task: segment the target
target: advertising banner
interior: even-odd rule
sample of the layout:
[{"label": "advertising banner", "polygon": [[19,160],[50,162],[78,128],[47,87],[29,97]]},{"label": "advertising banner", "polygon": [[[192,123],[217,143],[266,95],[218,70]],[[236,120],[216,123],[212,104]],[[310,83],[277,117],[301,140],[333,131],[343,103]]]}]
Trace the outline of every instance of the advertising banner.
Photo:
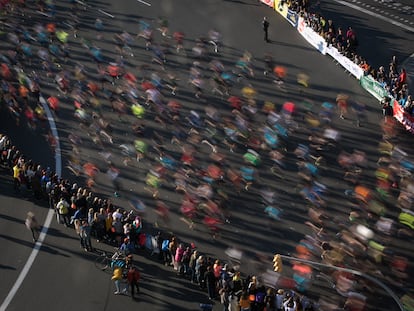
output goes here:
[{"label": "advertising banner", "polygon": [[274,8],[274,0],[261,0],[261,2],[267,5],[272,8]]},{"label": "advertising banner", "polygon": [[371,75],[367,76],[362,76],[360,80],[360,82],[361,86],[377,99],[380,101],[385,97],[390,95],[388,93],[381,85],[381,84],[376,81]]},{"label": "advertising banner", "polygon": [[303,18],[299,16],[297,27],[298,31],[305,39],[307,41],[313,46],[320,52],[325,56],[326,52],[327,45],[324,39],[317,33],[307,26]]},{"label": "advertising banner", "polygon": [[363,76],[364,72],[363,69],[356,64],[351,60],[340,53],[335,47],[329,46],[326,49],[326,53],[336,60],[336,61],[356,78],[359,79]]},{"label": "advertising banner", "polygon": [[394,100],[393,107],[394,118],[398,120],[405,128],[408,131],[413,134],[414,134],[414,117],[405,112],[403,108],[399,105],[398,101]]},{"label": "advertising banner", "polygon": [[299,16],[298,15],[295,11],[288,9],[287,13],[287,17],[286,17],[289,22],[290,23],[291,23],[293,27],[297,28]]},{"label": "advertising banner", "polygon": [[287,18],[288,9],[288,5],[287,5],[285,0],[274,0],[274,7],[275,11],[276,11],[284,17]]}]

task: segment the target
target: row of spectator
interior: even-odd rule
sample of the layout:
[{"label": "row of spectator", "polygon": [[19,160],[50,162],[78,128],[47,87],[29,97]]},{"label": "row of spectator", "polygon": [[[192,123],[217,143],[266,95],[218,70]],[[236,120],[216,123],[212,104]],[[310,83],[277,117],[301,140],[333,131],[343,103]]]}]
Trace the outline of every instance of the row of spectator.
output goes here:
[{"label": "row of spectator", "polygon": [[[13,187],[17,194],[24,191],[33,193],[34,199],[39,200],[48,200],[50,207],[56,209],[57,221],[68,227],[74,227],[80,239],[80,245],[87,251],[93,251],[91,240],[92,236],[99,242],[104,241],[119,246],[121,251],[126,255],[135,253],[140,249],[151,243],[152,253],[159,253],[159,260],[167,266],[171,265],[178,274],[199,285],[201,290],[206,290],[210,300],[220,300],[225,310],[242,310],[247,311],[278,310],[287,311],[298,310],[305,311],[316,310],[316,306],[309,298],[294,291],[281,289],[277,290],[264,286],[256,276],[243,277],[237,266],[232,267],[217,259],[204,255],[192,243],[187,246],[174,236],[167,237],[159,232],[153,237],[142,232],[142,221],[140,217],[122,208],[115,207],[110,200],[100,198],[95,196],[89,191],[68,180],[60,178],[49,167],[45,168],[40,164],[34,162],[21,153],[6,135],[0,134],[1,163],[4,169],[12,171],[13,179]],[[200,305],[205,310],[211,310],[212,304]]]},{"label": "row of spectator", "polygon": [[328,45],[331,45],[338,49],[338,51],[358,65],[364,70],[365,75],[371,75],[384,89],[388,91],[390,95],[398,101],[408,114],[414,116],[414,101],[409,92],[407,81],[407,74],[405,69],[400,67],[396,56],[392,57],[388,66],[381,66],[377,69],[370,66],[367,60],[357,53],[358,39],[353,28],[350,25],[346,30],[341,27],[337,27],[331,19],[327,19],[318,13],[311,12],[312,8],[309,0],[288,0],[287,2],[289,9],[293,10],[305,18],[308,25],[316,32],[325,39]]}]

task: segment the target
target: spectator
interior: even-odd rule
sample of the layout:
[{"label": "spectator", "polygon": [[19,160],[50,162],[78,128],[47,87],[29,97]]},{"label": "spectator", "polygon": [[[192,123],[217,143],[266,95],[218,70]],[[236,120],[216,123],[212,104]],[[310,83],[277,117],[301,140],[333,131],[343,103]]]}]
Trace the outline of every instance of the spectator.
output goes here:
[{"label": "spectator", "polygon": [[214,300],[216,295],[216,279],[214,274],[213,269],[210,265],[209,267],[208,265],[207,270],[204,275],[204,280],[208,291],[208,295],[210,300]]},{"label": "spectator", "polygon": [[240,311],[250,311],[251,309],[251,305],[247,291],[243,291],[239,300],[239,303]]},{"label": "spectator", "polygon": [[63,223],[67,228],[70,224],[69,211],[69,204],[64,197],[61,197],[56,206],[56,208],[58,219],[58,223]]},{"label": "spectator", "polygon": [[127,281],[129,286],[131,298],[134,299],[135,299],[135,287],[138,294],[140,291],[139,287],[140,273],[136,267],[135,266],[131,266],[127,274]]},{"label": "spectator", "polygon": [[122,274],[123,272],[121,267],[117,266],[116,266],[113,272],[113,274],[111,279],[112,281],[113,279],[116,290],[114,293],[115,295],[126,294],[127,292],[127,288],[121,288],[122,284],[121,285],[122,278]]},{"label": "spectator", "polygon": [[89,251],[88,252],[93,250],[91,242],[91,228],[89,224],[86,220],[82,220],[80,223],[79,232],[81,246],[85,251]]}]

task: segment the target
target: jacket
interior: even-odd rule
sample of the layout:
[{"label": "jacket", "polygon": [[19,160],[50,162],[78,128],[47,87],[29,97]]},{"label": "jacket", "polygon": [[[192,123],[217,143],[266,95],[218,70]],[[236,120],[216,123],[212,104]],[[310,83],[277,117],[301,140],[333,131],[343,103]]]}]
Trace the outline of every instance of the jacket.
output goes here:
[{"label": "jacket", "polygon": [[112,278],[110,279],[115,280],[121,280],[122,278],[122,268],[118,267],[114,269]]}]

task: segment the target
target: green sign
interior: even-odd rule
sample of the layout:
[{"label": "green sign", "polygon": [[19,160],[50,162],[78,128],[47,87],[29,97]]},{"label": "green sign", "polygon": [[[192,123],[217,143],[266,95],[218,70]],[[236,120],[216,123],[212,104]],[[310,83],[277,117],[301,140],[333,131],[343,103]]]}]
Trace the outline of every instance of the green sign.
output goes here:
[{"label": "green sign", "polygon": [[388,91],[384,89],[382,85],[378,82],[370,75],[368,76],[362,76],[360,80],[360,82],[361,86],[376,98],[381,101],[384,97],[389,96],[389,95]]}]

